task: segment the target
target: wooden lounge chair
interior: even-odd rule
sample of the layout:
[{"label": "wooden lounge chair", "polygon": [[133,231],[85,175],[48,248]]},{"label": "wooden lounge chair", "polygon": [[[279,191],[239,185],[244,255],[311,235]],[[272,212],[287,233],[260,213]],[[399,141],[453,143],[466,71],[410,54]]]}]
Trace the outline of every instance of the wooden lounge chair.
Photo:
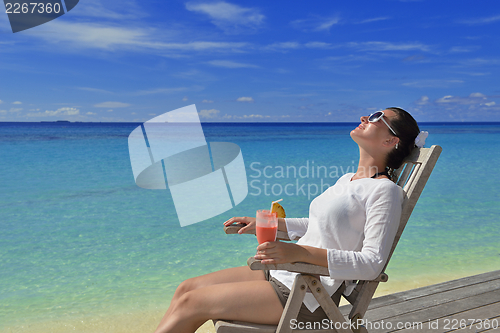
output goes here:
[{"label": "wooden lounge chair", "polygon": [[[403,204],[400,225],[386,264],[380,275],[374,281],[358,280],[355,288],[349,296],[343,295],[352,306],[347,319],[343,316],[322,285],[318,277],[322,275],[329,276],[328,268],[305,263],[280,264],[276,265],[264,265],[252,257],[248,259],[248,264],[252,270],[273,269],[282,269],[300,273],[296,277],[282,316],[278,326],[253,324],[240,322],[230,322],[219,320],[214,322],[217,333],[271,333],[306,332],[310,333],[317,332],[330,332],[349,333],[368,332],[363,325],[349,325],[349,323],[359,323],[365,313],[379,283],[388,281],[388,276],[384,272],[409,218],[442,150],[440,146],[433,146],[429,148],[416,148],[397,171],[397,178],[396,183],[403,188],[405,196]],[[323,326],[318,329],[304,330],[292,330],[291,320],[296,318],[305,295],[307,291],[312,292],[332,323],[340,323],[333,326],[330,323],[326,331]],[[225,227],[226,234],[236,233],[241,226],[234,226]],[[288,240],[287,233],[279,232],[277,236],[279,239]]]}]

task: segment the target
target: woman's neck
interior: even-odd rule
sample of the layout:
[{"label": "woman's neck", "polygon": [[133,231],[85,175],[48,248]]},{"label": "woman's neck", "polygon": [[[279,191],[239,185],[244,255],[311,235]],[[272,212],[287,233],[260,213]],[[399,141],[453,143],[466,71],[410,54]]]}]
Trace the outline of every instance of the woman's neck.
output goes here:
[{"label": "woman's neck", "polygon": [[360,157],[356,174],[351,178],[354,179],[369,178],[373,176],[378,173],[385,171],[386,167],[385,160],[379,157],[380,155],[371,154],[363,149],[360,149]]}]

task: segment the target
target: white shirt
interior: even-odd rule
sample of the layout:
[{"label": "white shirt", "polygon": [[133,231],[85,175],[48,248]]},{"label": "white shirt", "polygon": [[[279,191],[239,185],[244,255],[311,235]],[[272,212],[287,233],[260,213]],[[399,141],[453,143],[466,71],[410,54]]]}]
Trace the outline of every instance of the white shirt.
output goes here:
[{"label": "white shirt", "polygon": [[[350,181],[354,174],[350,173],[342,176],[335,185],[329,188],[310,203],[309,218],[285,218],[289,239],[300,237],[297,244],[327,249],[328,267],[330,275],[321,277],[321,281],[330,296],[338,289],[344,280],[369,280],[377,278],[385,264],[397,232],[401,215],[403,199],[403,189],[388,179],[378,179],[366,178]],[[285,285],[291,290],[296,273],[280,270],[271,270],[270,274]],[[303,302],[312,313],[318,308],[319,304],[311,293],[307,293]],[[348,288],[347,295],[351,292],[353,288]]]}]

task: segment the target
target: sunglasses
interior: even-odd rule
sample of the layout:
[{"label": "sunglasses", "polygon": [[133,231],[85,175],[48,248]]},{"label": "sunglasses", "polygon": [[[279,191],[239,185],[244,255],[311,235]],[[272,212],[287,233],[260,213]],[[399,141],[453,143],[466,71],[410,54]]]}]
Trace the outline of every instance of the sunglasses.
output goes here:
[{"label": "sunglasses", "polygon": [[378,111],[372,114],[368,117],[368,121],[373,123],[378,121],[381,120],[386,124],[391,131],[396,137],[398,136],[396,133],[384,118],[383,118],[385,114],[384,113],[383,111]]}]

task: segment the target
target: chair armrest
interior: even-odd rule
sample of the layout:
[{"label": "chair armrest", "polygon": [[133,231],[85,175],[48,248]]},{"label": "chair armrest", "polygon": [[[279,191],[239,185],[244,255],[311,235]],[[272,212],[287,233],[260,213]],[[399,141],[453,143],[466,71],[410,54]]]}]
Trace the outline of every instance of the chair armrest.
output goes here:
[{"label": "chair armrest", "polygon": [[[225,226],[224,227],[224,232],[227,234],[237,234],[240,229],[244,227],[244,225],[238,224],[231,224],[233,225]],[[277,231],[277,240],[290,241],[290,238],[289,238],[287,233],[282,231]],[[251,232],[253,233],[244,233],[247,234],[255,234],[255,232]]]},{"label": "chair armrest", "polygon": [[293,272],[315,275],[319,275],[328,276],[329,274],[328,268],[321,266],[305,263],[299,262],[295,263],[277,264],[268,264],[266,265],[262,264],[260,260],[255,259],[255,257],[250,257],[247,261],[248,266],[253,270],[287,270]]},{"label": "chair armrest", "polygon": [[[231,224],[233,225],[225,226],[224,227],[224,232],[227,234],[237,234],[240,229],[244,227],[244,225],[238,224]],[[247,233],[250,234],[256,234],[253,232],[251,233]]]}]

